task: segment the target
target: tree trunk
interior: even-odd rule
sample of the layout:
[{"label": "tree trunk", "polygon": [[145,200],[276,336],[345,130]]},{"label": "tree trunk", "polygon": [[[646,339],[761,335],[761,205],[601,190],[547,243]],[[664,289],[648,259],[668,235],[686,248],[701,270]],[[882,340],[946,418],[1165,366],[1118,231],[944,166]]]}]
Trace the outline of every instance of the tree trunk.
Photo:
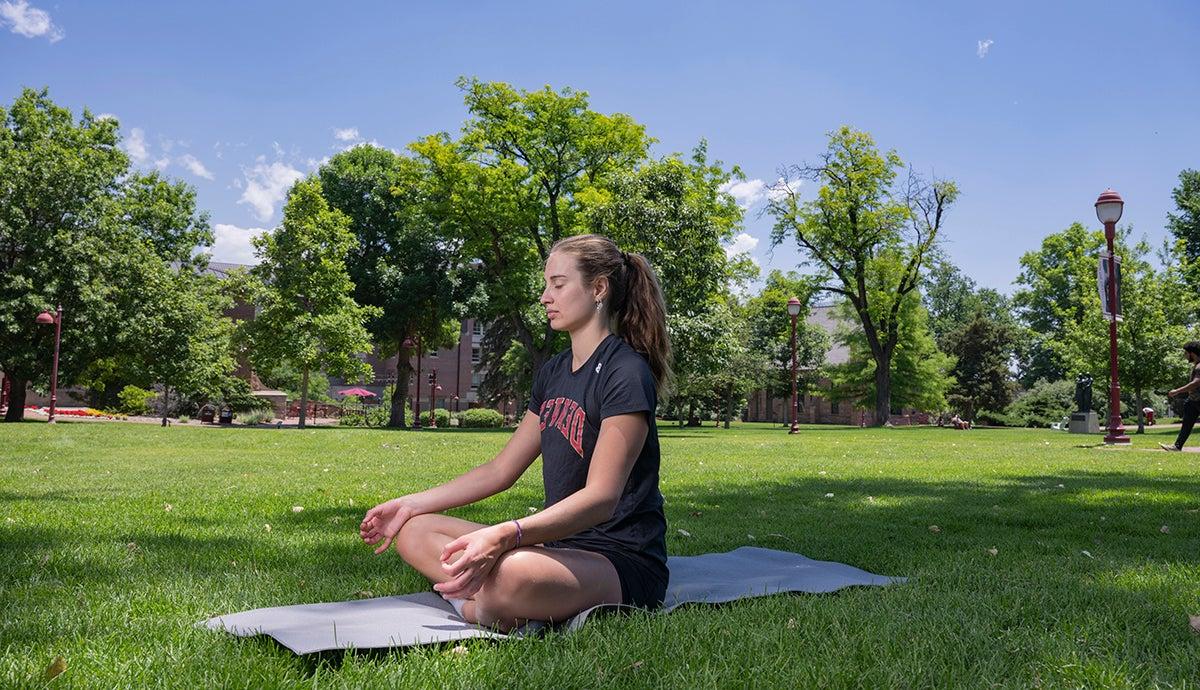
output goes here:
[{"label": "tree trunk", "polygon": [[1135,389],[1135,404],[1137,408],[1137,434],[1145,434],[1145,422],[1143,409],[1146,405],[1142,393],[1142,389],[1139,387]]},{"label": "tree trunk", "polygon": [[303,370],[301,392],[301,397],[299,413],[298,427],[302,429],[305,428],[307,413],[309,378],[310,373],[309,369],[306,365]]},{"label": "tree trunk", "polygon": [[164,383],[161,426],[165,427],[168,426],[169,393],[170,389],[168,384]]},{"label": "tree trunk", "polygon": [[730,422],[733,410],[732,389],[732,385],[727,387],[726,404],[726,411],[724,425],[725,430],[730,428]]},{"label": "tree trunk", "polygon": [[11,384],[7,411],[4,418],[4,422],[18,422],[24,420],[24,409],[26,397],[27,381],[23,379],[13,377],[10,378]]},{"label": "tree trunk", "polygon": [[391,428],[407,428],[407,423],[404,413],[404,406],[408,396],[408,383],[411,367],[405,355],[406,351],[403,345],[403,338],[399,338],[401,344],[398,349],[398,354],[395,386],[391,397],[389,417],[387,426]]},{"label": "tree trunk", "polygon": [[875,418],[874,422],[876,426],[884,426],[889,422],[890,418],[891,401],[890,358],[885,361],[879,361],[885,358],[879,357],[875,372],[876,397],[875,406]]}]

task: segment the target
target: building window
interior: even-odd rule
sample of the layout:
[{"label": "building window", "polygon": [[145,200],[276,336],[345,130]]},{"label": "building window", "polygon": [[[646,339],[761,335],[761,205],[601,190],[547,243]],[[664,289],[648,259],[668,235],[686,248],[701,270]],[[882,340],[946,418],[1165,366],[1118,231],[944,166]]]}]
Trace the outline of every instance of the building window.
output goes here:
[{"label": "building window", "polygon": [[426,355],[430,358],[437,358],[439,357],[439,353],[435,350],[436,351],[432,351]]},{"label": "building window", "polygon": [[830,400],[830,415],[839,415],[839,400]]},{"label": "building window", "polygon": [[481,374],[478,372],[473,372],[471,379],[471,390],[477,390],[481,382]]},{"label": "building window", "polygon": [[481,347],[478,345],[473,345],[472,348],[471,360],[472,364],[479,364],[481,361]]},{"label": "building window", "polygon": [[472,333],[474,337],[478,338],[482,338],[483,334],[483,328],[482,323],[478,320],[474,320],[472,328]]}]

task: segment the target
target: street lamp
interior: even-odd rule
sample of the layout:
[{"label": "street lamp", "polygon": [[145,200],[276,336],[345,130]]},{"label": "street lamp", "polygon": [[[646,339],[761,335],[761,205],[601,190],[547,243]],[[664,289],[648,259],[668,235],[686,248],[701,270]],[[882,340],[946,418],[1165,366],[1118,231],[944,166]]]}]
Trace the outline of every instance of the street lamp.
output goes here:
[{"label": "street lamp", "polygon": [[42,312],[36,318],[36,323],[46,325],[55,324],[55,339],[51,378],[51,393],[48,423],[55,423],[56,411],[57,376],[58,370],[61,336],[62,308],[59,303],[56,313]]},{"label": "street lamp", "polygon": [[1101,194],[1095,204],[1097,217],[1104,226],[1107,249],[1108,268],[1105,289],[1109,306],[1110,380],[1110,414],[1104,443],[1112,445],[1122,445],[1132,443],[1126,434],[1122,423],[1120,411],[1120,392],[1118,376],[1117,333],[1117,317],[1118,311],[1116,273],[1116,261],[1114,251],[1115,225],[1122,215],[1123,209],[1123,201],[1118,193],[1110,188]]},{"label": "street lamp", "polygon": [[791,297],[787,304],[787,311],[791,320],[791,381],[792,389],[791,412],[791,425],[788,434],[794,434],[798,432],[798,425],[797,421],[798,411],[797,382],[796,326],[802,304],[797,298]]}]

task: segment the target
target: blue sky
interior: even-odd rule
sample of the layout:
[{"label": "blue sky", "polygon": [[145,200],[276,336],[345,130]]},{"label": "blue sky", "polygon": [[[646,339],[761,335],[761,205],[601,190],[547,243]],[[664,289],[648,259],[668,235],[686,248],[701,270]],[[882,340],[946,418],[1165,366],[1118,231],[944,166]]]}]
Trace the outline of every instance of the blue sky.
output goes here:
[{"label": "blue sky", "polygon": [[1009,291],[1022,253],[1036,247],[1043,236],[1078,220],[1094,225],[1093,200],[1109,185],[1125,196],[1125,218],[1138,234],[1161,240],[1179,170],[1200,167],[1200,4],[1192,1],[1123,3],[1029,2],[577,2],[341,3],[271,2],[145,3],[0,0],[0,102],[10,103],[22,86],[48,86],[59,104],[118,117],[130,156],[145,170],[157,167],[194,185],[218,232],[216,259],[247,261],[250,233],[276,225],[286,185],[341,148],[363,140],[398,149],[424,134],[458,130],[466,114],[453,80],[465,74],[533,89],[546,84],[587,90],[597,111],[629,113],[659,140],[656,153],[687,152],[703,137],[715,158],[740,166],[752,182],[737,189],[748,206],[745,237],[738,241],[765,268],[794,268],[798,256],[789,244],[769,253],[770,220],[758,217],[762,186],[775,180],[780,166],[814,159],[824,149],[824,133],[844,123],[867,130],[916,169],[956,180],[963,195],[945,223],[946,250],[980,284]]}]

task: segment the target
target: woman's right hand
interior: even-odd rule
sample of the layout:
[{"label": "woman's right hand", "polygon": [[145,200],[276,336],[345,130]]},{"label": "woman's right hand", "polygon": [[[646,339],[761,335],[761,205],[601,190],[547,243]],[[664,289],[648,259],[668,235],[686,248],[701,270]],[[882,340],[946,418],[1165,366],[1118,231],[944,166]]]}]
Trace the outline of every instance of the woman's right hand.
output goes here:
[{"label": "woman's right hand", "polygon": [[366,544],[372,545],[383,542],[375,551],[376,555],[386,551],[407,520],[420,513],[408,495],[387,501],[368,510],[360,526],[360,536]]}]

